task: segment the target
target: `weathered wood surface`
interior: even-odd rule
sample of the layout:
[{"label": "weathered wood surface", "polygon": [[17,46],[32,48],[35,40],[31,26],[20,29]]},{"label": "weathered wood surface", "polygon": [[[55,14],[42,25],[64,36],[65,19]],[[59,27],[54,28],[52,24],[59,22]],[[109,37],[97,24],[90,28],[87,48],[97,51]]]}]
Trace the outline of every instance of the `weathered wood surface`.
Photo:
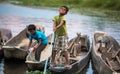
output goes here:
[{"label": "weathered wood surface", "polygon": [[[25,63],[26,61],[27,64],[29,69],[32,70],[39,70],[44,68],[44,65],[47,58],[50,58],[52,53],[50,48],[52,47],[48,44],[45,49],[41,52],[40,61],[38,63],[34,62],[35,58],[35,51],[33,51],[27,55]],[[52,35],[49,35],[48,37],[49,43],[52,43],[50,42],[51,40]],[[42,63],[41,64],[41,62],[42,62]]]},{"label": "weathered wood surface", "polygon": [[[76,74],[83,70],[87,64],[88,64],[90,59],[90,55],[91,49],[89,49],[90,47],[89,48],[90,44],[89,39],[87,35],[79,35],[81,34],[77,35],[78,36],[74,38],[69,41],[68,46],[69,49],[68,50],[70,54],[70,62],[71,68],[68,70],[61,70],[61,69],[60,67],[57,71],[53,69],[51,70],[52,74],[57,74],[55,73],[60,74]],[[63,65],[64,68],[65,63],[66,62],[62,63]],[[83,46],[87,48],[82,48]],[[63,61],[65,61],[64,59]]]},{"label": "weathered wood surface", "polygon": [[[5,46],[3,46],[4,54],[5,59],[16,59],[25,60],[25,59],[27,55],[26,49],[27,49],[29,42],[29,40],[27,36],[28,33],[26,32],[28,32],[26,27],[24,30],[23,30],[15,36],[13,37],[5,43]],[[33,44],[34,46],[34,42],[35,42],[34,40]],[[38,26],[41,27],[41,26],[42,25]]]},{"label": "weathered wood surface", "polygon": [[112,37],[107,34],[108,33],[102,32],[95,32],[94,34],[93,43],[92,56],[92,60],[95,67],[97,71],[101,74],[116,74],[114,73],[119,74],[120,72],[120,65],[119,60],[120,56],[118,55],[120,55],[119,50],[120,47],[118,42]]},{"label": "weathered wood surface", "polygon": [[4,54],[4,52],[2,48],[4,43],[8,41],[12,36],[12,34],[11,30],[7,29],[0,28],[0,58],[3,58]]}]

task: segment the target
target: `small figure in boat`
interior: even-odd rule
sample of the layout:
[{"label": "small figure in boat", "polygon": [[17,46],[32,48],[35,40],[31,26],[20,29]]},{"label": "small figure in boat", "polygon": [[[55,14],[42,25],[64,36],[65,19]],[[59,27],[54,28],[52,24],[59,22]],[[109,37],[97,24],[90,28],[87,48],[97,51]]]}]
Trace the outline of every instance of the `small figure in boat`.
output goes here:
[{"label": "small figure in boat", "polygon": [[30,32],[29,39],[30,41],[28,47],[28,51],[31,47],[32,42],[32,38],[33,39],[37,40],[37,44],[33,47],[32,48],[34,48],[35,52],[35,58],[34,62],[39,62],[40,60],[40,55],[42,50],[46,47],[48,43],[48,39],[44,33],[40,31],[36,30],[36,26],[34,24],[30,24],[28,27],[28,31]]},{"label": "small figure in boat", "polygon": [[65,67],[68,68],[70,68],[69,61],[70,63],[69,58],[69,54],[67,50],[68,45],[67,44],[68,40],[67,33],[66,23],[66,19],[64,15],[66,15],[69,10],[70,9],[66,6],[61,6],[59,10],[59,15],[55,16],[53,19],[53,29],[55,33],[55,43],[54,48],[52,54],[52,63],[51,68],[55,66],[55,57],[58,50],[62,50],[62,53],[64,50],[65,60],[66,58],[66,63]]}]

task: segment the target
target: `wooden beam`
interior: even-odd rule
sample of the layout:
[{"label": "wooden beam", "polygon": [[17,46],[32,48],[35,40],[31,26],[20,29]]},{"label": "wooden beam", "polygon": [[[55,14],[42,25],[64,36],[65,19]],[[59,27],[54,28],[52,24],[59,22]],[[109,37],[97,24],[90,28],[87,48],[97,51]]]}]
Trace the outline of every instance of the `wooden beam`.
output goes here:
[{"label": "wooden beam", "polygon": [[106,60],[111,69],[112,69],[112,64],[111,66],[110,61],[107,57]]},{"label": "wooden beam", "polygon": [[11,48],[9,49],[14,48],[18,48],[19,49],[21,47],[17,46],[3,46],[2,48],[6,49]]},{"label": "wooden beam", "polygon": [[120,60],[118,56],[116,56],[116,58],[120,65]]},{"label": "wooden beam", "polygon": [[111,46],[107,51],[108,52],[110,52],[113,46],[113,43]]},{"label": "wooden beam", "polygon": [[120,49],[118,49],[118,51],[114,54],[112,58],[115,58],[120,51]]}]

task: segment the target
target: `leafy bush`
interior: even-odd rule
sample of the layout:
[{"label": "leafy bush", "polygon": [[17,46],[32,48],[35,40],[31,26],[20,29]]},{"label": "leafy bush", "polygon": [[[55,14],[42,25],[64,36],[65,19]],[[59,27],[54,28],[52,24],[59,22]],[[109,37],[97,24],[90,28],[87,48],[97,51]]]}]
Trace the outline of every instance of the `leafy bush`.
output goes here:
[{"label": "leafy bush", "polygon": [[[113,10],[118,10],[119,12],[120,8],[120,0],[18,0],[16,1],[21,1],[23,5],[28,6],[36,6],[51,7],[59,7],[63,5],[66,5],[71,8],[77,8],[84,7],[95,8],[99,8]],[[0,0],[0,1],[4,1],[2,0]]]}]

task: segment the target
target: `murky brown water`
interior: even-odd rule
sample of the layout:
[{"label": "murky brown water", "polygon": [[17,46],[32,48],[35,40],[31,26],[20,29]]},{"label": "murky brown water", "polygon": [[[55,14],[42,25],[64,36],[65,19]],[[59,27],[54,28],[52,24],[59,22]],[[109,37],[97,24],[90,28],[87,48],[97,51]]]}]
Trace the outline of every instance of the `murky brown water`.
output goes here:
[{"label": "murky brown water", "polygon": [[[0,4],[0,28],[4,28],[11,29],[14,37],[16,35],[28,25],[32,23],[37,24],[41,24],[45,27],[46,35],[48,35],[53,32],[52,29],[53,24],[52,20],[53,16],[58,14],[58,10],[46,9],[41,9],[43,8],[37,9],[29,8],[27,7],[17,6],[9,4]],[[69,39],[75,37],[77,32],[82,32],[80,33],[89,35],[90,41],[92,41],[92,39],[94,32],[100,30],[98,31],[103,31],[107,32],[118,40],[119,44],[120,42],[120,22],[115,21],[103,18],[88,16],[83,15],[75,14],[69,12],[66,16],[67,18],[67,24]],[[2,60],[0,60],[0,74],[23,74],[25,73],[27,69],[25,64],[23,63],[7,63]],[[92,69],[91,64],[89,64],[89,68],[87,69],[86,67],[85,73],[88,74],[95,74],[93,70]]]}]

